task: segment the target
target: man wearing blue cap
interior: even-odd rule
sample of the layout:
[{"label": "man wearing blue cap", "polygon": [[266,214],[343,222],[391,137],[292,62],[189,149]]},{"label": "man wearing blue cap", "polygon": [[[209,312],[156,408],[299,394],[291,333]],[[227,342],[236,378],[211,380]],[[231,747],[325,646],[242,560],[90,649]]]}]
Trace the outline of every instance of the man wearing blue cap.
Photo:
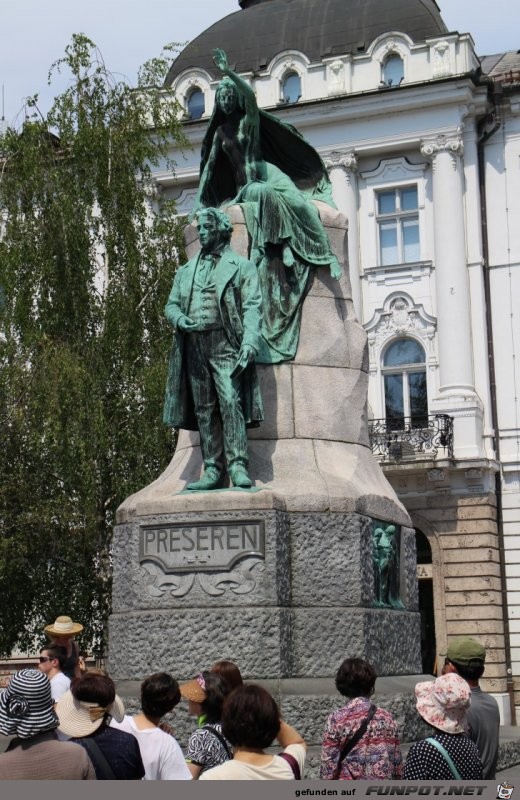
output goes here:
[{"label": "man wearing blue cap", "polygon": [[472,637],[465,636],[452,640],[447,650],[443,674],[454,672],[467,681],[471,689],[471,704],[467,714],[469,726],[469,736],[477,744],[483,767],[483,780],[494,780],[496,771],[498,755],[500,716],[497,702],[492,696],[482,691],[479,685],[479,679],[483,675],[486,652],[484,646]]}]

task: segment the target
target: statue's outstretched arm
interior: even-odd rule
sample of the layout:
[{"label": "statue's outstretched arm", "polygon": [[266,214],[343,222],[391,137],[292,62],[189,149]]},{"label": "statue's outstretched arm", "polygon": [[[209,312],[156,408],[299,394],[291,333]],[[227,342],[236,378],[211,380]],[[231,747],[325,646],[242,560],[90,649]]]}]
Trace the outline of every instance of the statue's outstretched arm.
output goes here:
[{"label": "statue's outstretched arm", "polygon": [[234,72],[229,66],[226,54],[224,50],[218,48],[213,51],[213,59],[215,64],[220,71],[233,82],[238,92],[244,100],[246,112],[248,116],[258,115],[258,108],[254,91],[249,84]]}]

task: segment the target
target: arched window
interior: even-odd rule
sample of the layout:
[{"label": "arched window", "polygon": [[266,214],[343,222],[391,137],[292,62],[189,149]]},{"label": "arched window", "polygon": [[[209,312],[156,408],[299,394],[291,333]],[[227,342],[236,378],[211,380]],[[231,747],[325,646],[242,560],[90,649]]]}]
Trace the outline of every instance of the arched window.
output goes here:
[{"label": "arched window", "polygon": [[196,86],[189,94],[187,98],[187,110],[190,119],[197,120],[201,118],[205,111],[205,100],[203,91]]},{"label": "arched window", "polygon": [[282,103],[296,103],[301,97],[302,92],[301,85],[301,77],[295,72],[289,72],[284,77],[282,83]]},{"label": "arched window", "polygon": [[427,425],[428,406],[426,376],[425,352],[421,345],[413,339],[403,338],[395,341],[387,348],[384,354],[382,371],[384,384],[385,412],[388,430],[403,430],[406,425],[414,427],[423,427]]},{"label": "arched window", "polygon": [[392,52],[386,59],[382,68],[382,82],[387,86],[399,86],[404,78],[404,66],[402,58],[397,54]]}]

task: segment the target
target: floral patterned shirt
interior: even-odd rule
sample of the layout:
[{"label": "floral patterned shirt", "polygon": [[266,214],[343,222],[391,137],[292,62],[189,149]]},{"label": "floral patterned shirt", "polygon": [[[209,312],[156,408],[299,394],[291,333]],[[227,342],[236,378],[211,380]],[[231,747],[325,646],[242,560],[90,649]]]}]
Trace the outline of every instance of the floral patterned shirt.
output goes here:
[{"label": "floral patterned shirt", "polygon": [[[359,741],[343,760],[338,778],[342,780],[385,780],[400,779],[402,775],[402,757],[397,725],[389,712],[378,707],[365,732]],[[323,737],[320,773],[321,780],[334,780],[342,747],[356,732],[367,716],[371,704],[369,698],[359,697],[350,700],[344,707],[331,713],[327,720]]]}]

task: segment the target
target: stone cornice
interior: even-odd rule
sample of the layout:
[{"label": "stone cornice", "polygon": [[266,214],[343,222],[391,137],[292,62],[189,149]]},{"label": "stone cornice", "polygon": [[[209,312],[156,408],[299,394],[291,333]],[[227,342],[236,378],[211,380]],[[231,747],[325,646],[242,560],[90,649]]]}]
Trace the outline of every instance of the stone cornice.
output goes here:
[{"label": "stone cornice", "polygon": [[[332,122],[365,119],[408,112],[429,114],[434,107],[457,109],[460,119],[466,115],[469,109],[475,114],[484,113],[487,107],[487,97],[485,91],[474,87],[470,80],[461,76],[461,78],[429,84],[410,85],[390,90],[359,93],[352,93],[343,97],[329,97],[300,102],[282,110],[279,117],[299,127],[318,124],[328,125]],[[267,106],[265,110],[281,111]]]}]

